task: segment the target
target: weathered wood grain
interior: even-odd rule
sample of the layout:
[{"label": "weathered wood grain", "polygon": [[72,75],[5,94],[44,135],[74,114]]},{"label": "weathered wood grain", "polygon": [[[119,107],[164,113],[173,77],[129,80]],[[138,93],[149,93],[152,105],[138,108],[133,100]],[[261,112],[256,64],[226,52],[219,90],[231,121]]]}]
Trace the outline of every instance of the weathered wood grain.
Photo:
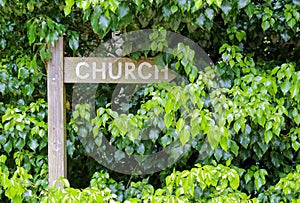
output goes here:
[{"label": "weathered wood grain", "polygon": [[66,177],[67,168],[66,165],[67,161],[66,154],[66,138],[65,101],[65,90],[63,78],[63,41],[63,37],[60,37],[56,44],[53,46],[50,45],[49,48],[52,53],[52,59],[48,62],[47,85],[48,93],[47,91],[48,101],[48,156],[49,186],[51,186],[56,179],[60,177]]}]

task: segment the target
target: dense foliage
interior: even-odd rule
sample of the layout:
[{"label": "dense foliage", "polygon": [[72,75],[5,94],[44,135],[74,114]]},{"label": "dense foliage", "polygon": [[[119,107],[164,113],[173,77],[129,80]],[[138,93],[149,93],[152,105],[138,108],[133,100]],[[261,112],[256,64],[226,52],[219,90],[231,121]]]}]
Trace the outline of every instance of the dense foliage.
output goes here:
[{"label": "dense foliage", "polygon": [[[299,202],[300,186],[300,67],[300,0],[279,1],[221,0],[146,0],[113,0],[17,1],[0,0],[0,175],[0,202],[89,202],[281,202]],[[173,58],[155,51],[133,53],[127,56],[134,58],[154,57],[162,63],[166,63],[189,81],[188,85],[170,90],[170,84],[160,87],[150,85],[141,89],[131,99],[129,108],[133,116],[117,115],[107,106],[115,86],[109,84],[101,85],[96,100],[98,109],[92,132],[96,136],[99,128],[106,129],[105,136],[121,150],[128,154],[150,154],[169,146],[175,140],[174,134],[179,136],[179,145],[190,143],[188,151],[182,159],[163,171],[148,175],[123,175],[107,169],[88,156],[76,133],[87,126],[80,126],[78,119],[89,120],[90,109],[84,104],[73,111],[68,107],[72,99],[72,85],[67,85],[67,130],[68,180],[60,179],[66,189],[48,188],[47,143],[47,130],[46,65],[51,57],[47,44],[56,42],[59,36],[65,35],[65,56],[86,57],[118,31],[124,33],[153,27],[158,30],[169,30],[185,36],[198,43],[211,57],[215,66],[198,73],[193,63],[195,54],[190,48],[179,44]],[[154,114],[163,118],[159,134],[152,134],[149,141],[138,140],[129,123],[150,120]],[[160,36],[153,36],[155,48],[165,46]],[[188,116],[178,119],[179,107]],[[183,109],[189,109],[188,103],[194,108],[186,113]],[[211,82],[216,75],[220,79],[216,82]],[[141,126],[136,130],[144,130]]]}]

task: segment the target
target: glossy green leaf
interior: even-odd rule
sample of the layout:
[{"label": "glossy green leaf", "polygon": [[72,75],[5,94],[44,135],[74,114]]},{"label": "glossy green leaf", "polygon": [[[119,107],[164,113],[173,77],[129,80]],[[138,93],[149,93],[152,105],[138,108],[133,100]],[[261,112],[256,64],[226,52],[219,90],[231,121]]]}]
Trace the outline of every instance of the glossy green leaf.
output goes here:
[{"label": "glossy green leaf", "polygon": [[29,26],[28,35],[29,43],[30,45],[34,43],[36,39],[36,25],[37,24],[33,23]]},{"label": "glossy green leaf", "polygon": [[181,144],[184,145],[190,140],[190,134],[189,129],[185,127],[186,128],[183,128],[180,132],[179,136]]},{"label": "glossy green leaf", "polygon": [[262,29],[265,31],[270,28],[270,22],[266,20],[262,22]]},{"label": "glossy green leaf", "polygon": [[12,149],[12,145],[11,141],[8,141],[5,145],[4,143],[3,149],[4,147],[4,151],[7,153],[10,153]]},{"label": "glossy green leaf", "polygon": [[164,123],[165,121],[166,128],[168,128],[172,125],[173,121],[173,115],[171,114],[165,114],[164,119]]},{"label": "glossy green leaf", "polygon": [[24,95],[32,95],[32,94],[34,90],[34,85],[32,84],[26,84],[22,91]]},{"label": "glossy green leaf", "polygon": [[66,15],[70,14],[72,6],[74,5],[74,0],[66,0],[65,3],[66,1],[66,6],[64,7],[64,11],[65,15]]},{"label": "glossy green leaf", "polygon": [[284,94],[285,94],[290,90],[291,86],[291,84],[289,80],[285,80],[281,85],[281,89]]},{"label": "glossy green leaf", "polygon": [[209,8],[208,7],[205,11],[205,13],[206,17],[210,20],[212,20],[215,14],[213,9]]},{"label": "glossy green leaf", "polygon": [[222,4],[221,8],[225,15],[228,15],[232,8],[232,6],[231,1],[223,1]]},{"label": "glossy green leaf", "polygon": [[247,3],[248,5],[250,1],[248,0],[238,0],[238,7],[239,9],[243,8],[247,6]]},{"label": "glossy green leaf", "polygon": [[221,136],[217,126],[211,126],[209,129],[207,136],[208,140],[209,143],[212,148],[212,149],[216,149],[218,147],[220,140]]},{"label": "glossy green leaf", "polygon": [[74,52],[78,49],[79,45],[79,37],[78,33],[74,32],[74,34],[73,32],[69,41],[69,45],[70,47]]},{"label": "glossy green leaf", "polygon": [[177,121],[176,126],[176,130],[179,132],[182,130],[185,124],[185,121],[181,118]]},{"label": "glossy green leaf", "polygon": [[236,157],[238,155],[239,147],[235,141],[230,141],[230,150]]},{"label": "glossy green leaf", "polygon": [[25,140],[23,138],[19,138],[15,144],[15,146],[18,150],[22,150],[25,145]]},{"label": "glossy green leaf", "polygon": [[237,134],[241,128],[241,125],[239,120],[237,121],[235,121],[234,125],[234,129]]},{"label": "glossy green leaf", "polygon": [[239,40],[237,41],[242,41],[242,39],[246,36],[246,32],[244,31],[240,31],[236,32],[236,38]]},{"label": "glossy green leaf", "polygon": [[273,136],[273,135],[272,131],[268,130],[264,133],[264,139],[267,144],[269,143]]},{"label": "glossy green leaf", "polygon": [[28,144],[31,150],[32,149],[34,152],[36,150],[39,145],[38,141],[35,139],[31,139]]}]

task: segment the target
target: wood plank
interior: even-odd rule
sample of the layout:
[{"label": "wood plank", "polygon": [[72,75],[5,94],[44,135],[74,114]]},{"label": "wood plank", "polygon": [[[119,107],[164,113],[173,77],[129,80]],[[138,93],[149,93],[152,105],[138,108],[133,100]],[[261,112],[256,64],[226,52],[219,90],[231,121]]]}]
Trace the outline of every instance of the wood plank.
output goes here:
[{"label": "wood plank", "polygon": [[67,83],[134,83],[143,83],[141,84],[154,83],[160,81],[171,81],[176,78],[176,74],[171,70],[169,70],[167,66],[160,70],[155,64],[153,58],[142,59],[140,60],[134,61],[128,58],[110,58],[106,57],[102,58],[98,57],[89,57],[85,58],[71,57],[64,57],[64,82]]},{"label": "wood plank", "polygon": [[67,162],[66,153],[66,127],[65,100],[65,89],[63,79],[63,37],[60,37],[56,44],[53,46],[49,46],[49,48],[52,53],[52,58],[50,62],[48,62],[47,86],[48,90],[47,94],[48,98],[48,155],[49,185],[51,187],[56,179],[60,177],[66,177],[67,173],[66,160]]}]

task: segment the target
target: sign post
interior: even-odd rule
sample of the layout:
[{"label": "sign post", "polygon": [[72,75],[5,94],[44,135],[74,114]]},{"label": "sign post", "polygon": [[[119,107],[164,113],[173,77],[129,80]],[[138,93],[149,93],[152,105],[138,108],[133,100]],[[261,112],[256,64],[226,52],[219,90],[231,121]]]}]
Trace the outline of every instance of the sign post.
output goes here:
[{"label": "sign post", "polygon": [[54,181],[61,177],[66,178],[67,174],[66,140],[66,110],[65,106],[66,102],[65,87],[64,83],[113,83],[136,84],[143,84],[152,83],[160,81],[171,81],[176,78],[176,75],[166,67],[159,69],[155,64],[153,59],[142,59],[135,61],[128,58],[108,58],[90,57],[86,58],[70,57],[64,57],[63,37],[60,37],[56,44],[53,46],[48,47],[52,53],[52,58],[48,64],[47,84],[48,108],[48,158],[49,186],[51,187]]},{"label": "sign post", "polygon": [[48,176],[49,186],[51,187],[56,179],[60,177],[66,177],[67,173],[66,140],[66,124],[65,91],[64,83],[63,78],[63,57],[64,52],[63,43],[63,37],[60,37],[56,44],[54,46],[50,45],[49,48],[52,53],[52,59],[48,63],[47,85],[48,109],[48,172]]}]

